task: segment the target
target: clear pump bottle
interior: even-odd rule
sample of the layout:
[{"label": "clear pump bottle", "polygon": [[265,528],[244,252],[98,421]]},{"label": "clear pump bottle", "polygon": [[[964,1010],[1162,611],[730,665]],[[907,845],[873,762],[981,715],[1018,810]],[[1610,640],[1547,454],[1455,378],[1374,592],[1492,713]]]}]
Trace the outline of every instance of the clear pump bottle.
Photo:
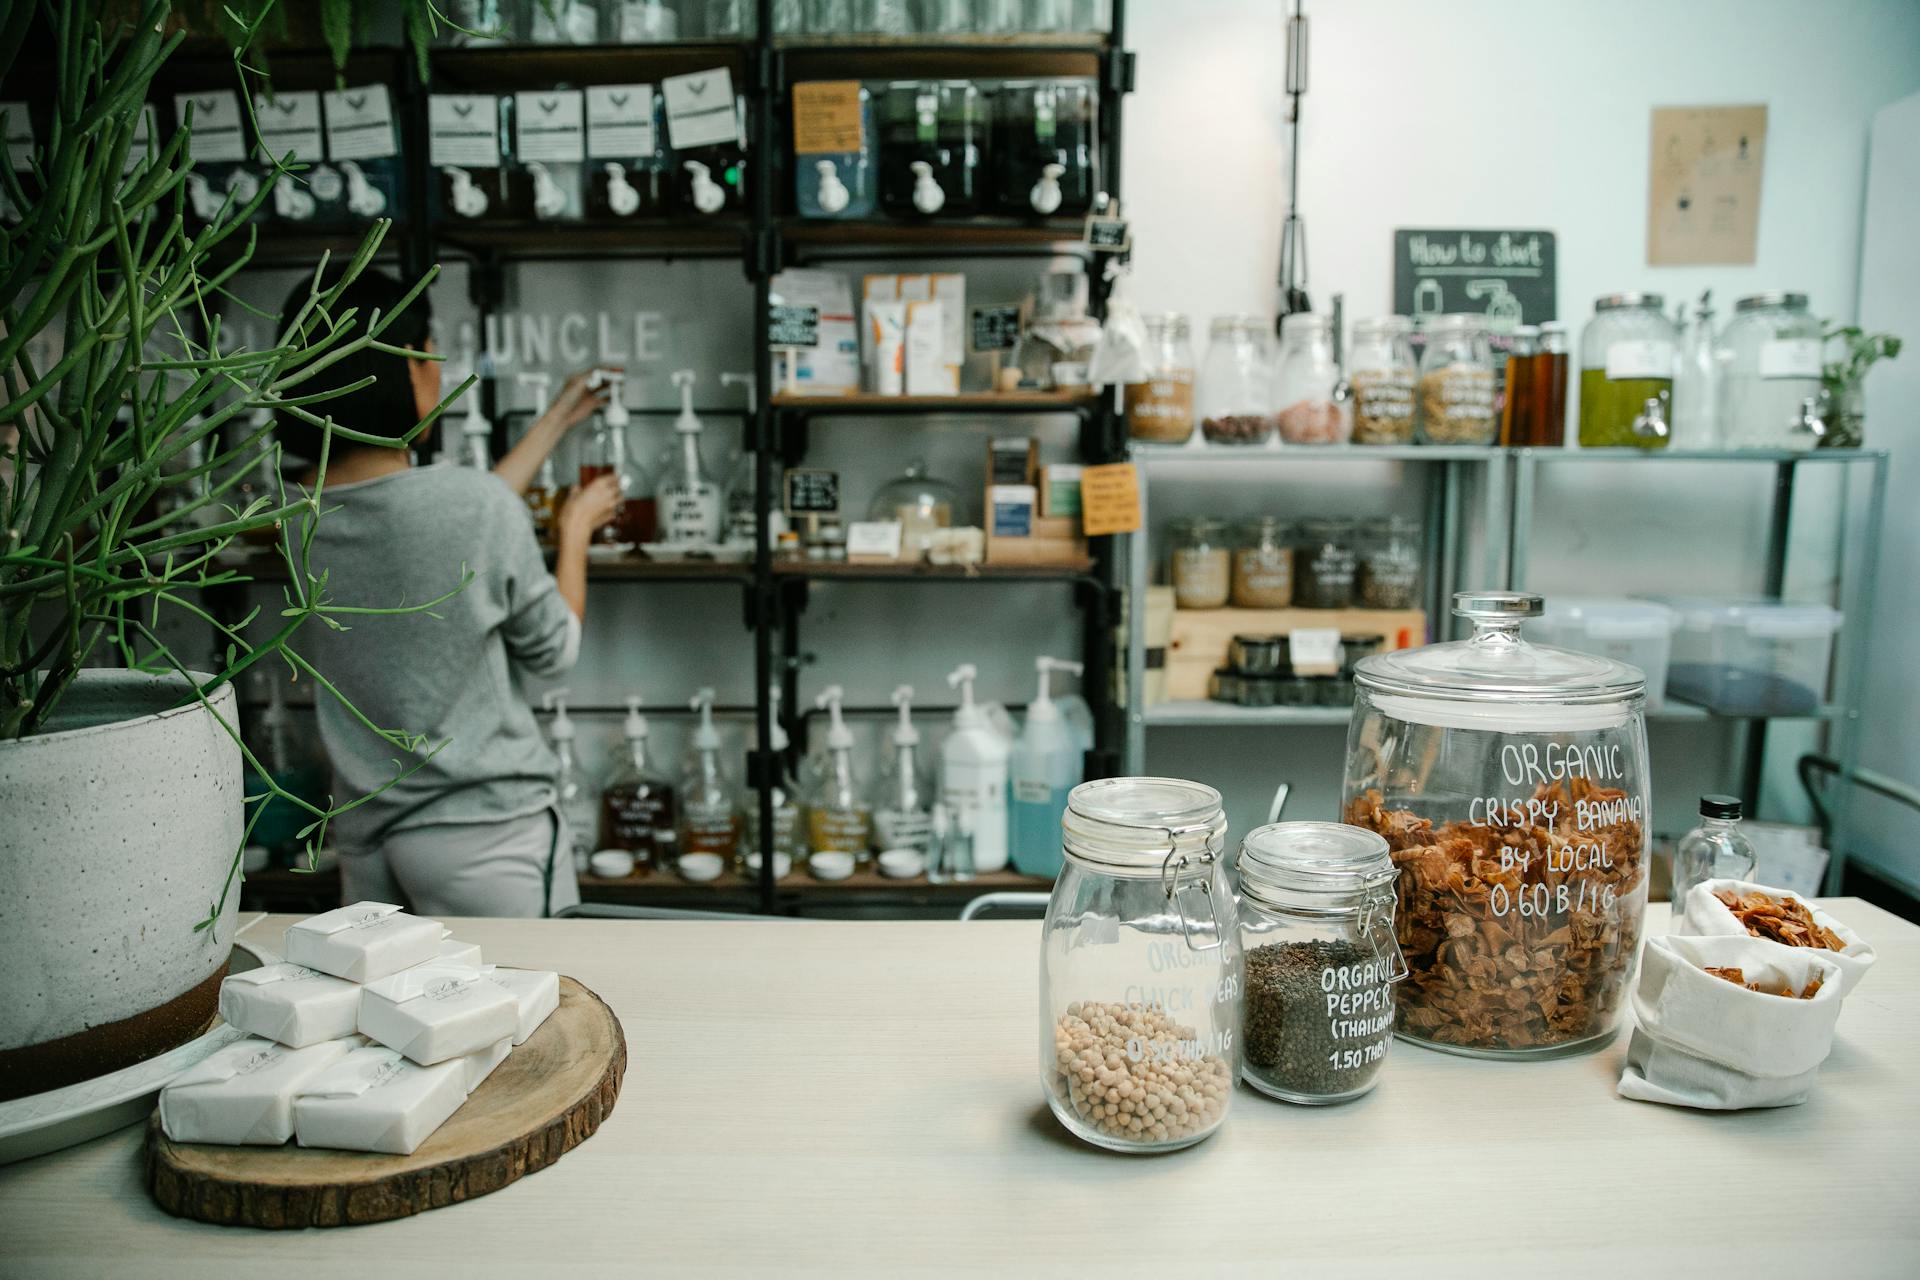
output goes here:
[{"label": "clear pump bottle", "polygon": [[1011,858],[1016,869],[1027,875],[1056,877],[1063,864],[1061,824],[1071,790],[1082,780],[1083,760],[1080,738],[1051,698],[1051,673],[1059,671],[1081,674],[1082,663],[1042,656],[1036,659],[1038,691],[1028,710],[1025,728],[1015,744],[1010,759],[1011,801]]},{"label": "clear pump bottle", "polygon": [[[782,686],[776,682],[770,689],[770,719],[769,752],[778,763],[780,773],[773,787],[773,832],[772,847],[776,878],[784,876],[802,852],[799,848],[800,816],[799,799],[802,789],[785,767],[791,740],[781,719]],[[744,871],[751,876],[759,876],[761,851],[767,846],[760,836],[760,814],[757,796],[749,794],[746,801],[745,828],[747,835],[742,863]]]},{"label": "clear pump bottle", "polygon": [[736,793],[720,759],[721,740],[712,716],[714,689],[702,687],[689,702],[690,707],[700,713],[700,720],[691,738],[689,755],[680,790],[680,821],[678,857],[684,873],[688,856],[704,854],[717,856],[725,867],[736,862],[741,832]]},{"label": "clear pump bottle", "polygon": [[898,723],[889,733],[887,753],[873,801],[874,847],[879,852],[906,848],[928,854],[932,831],[931,789],[925,772],[919,733],[911,721],[912,686],[902,686],[895,689],[890,698],[899,711]]},{"label": "clear pump bottle", "polygon": [[852,762],[853,737],[842,717],[843,687],[836,685],[826,688],[815,700],[816,707],[827,710],[829,717],[824,756],[818,762],[806,796],[805,809],[809,858],[820,853],[847,853],[860,863],[869,859],[872,834],[872,814]]},{"label": "clear pump bottle", "polygon": [[659,499],[661,532],[666,542],[678,545],[712,545],[720,542],[723,513],[722,492],[704,463],[701,451],[702,422],[693,410],[694,370],[674,370],[670,378],[681,393],[682,407],[675,424],[675,438],[664,454],[660,471]]},{"label": "clear pump bottle", "polygon": [[600,847],[632,851],[638,866],[663,869],[674,866],[677,841],[674,782],[653,767],[649,758],[649,731],[638,694],[626,697],[628,714],[624,723],[625,751],[602,796]]},{"label": "clear pump bottle", "polygon": [[1758,865],[1754,848],[1739,826],[1744,813],[1741,800],[1725,795],[1703,795],[1699,807],[1701,825],[1686,835],[1676,848],[1672,880],[1670,933],[1691,933],[1685,914],[1685,903],[1692,889],[1707,880],[1718,878],[1747,879]]},{"label": "clear pump bottle", "polygon": [[618,480],[621,496],[612,518],[596,532],[595,542],[637,547],[656,538],[657,501],[647,493],[647,475],[632,458],[626,437],[631,415],[623,400],[624,372],[597,368],[589,377],[590,387],[607,387],[608,403],[595,420],[582,460],[579,480],[583,486],[602,475],[612,475]]},{"label": "clear pump bottle", "polygon": [[954,827],[971,836],[973,869],[983,872],[998,872],[1007,866],[1009,744],[994,727],[985,709],[974,703],[975,666],[966,663],[948,675],[948,684],[961,690],[961,702],[941,751],[941,792],[944,803],[953,810]]},{"label": "clear pump bottle", "polygon": [[553,713],[550,735],[559,766],[556,779],[557,805],[567,828],[567,838],[576,873],[586,874],[597,830],[598,800],[592,780],[580,766],[574,746],[576,731],[566,710],[567,688],[547,690],[543,697],[543,706]]}]

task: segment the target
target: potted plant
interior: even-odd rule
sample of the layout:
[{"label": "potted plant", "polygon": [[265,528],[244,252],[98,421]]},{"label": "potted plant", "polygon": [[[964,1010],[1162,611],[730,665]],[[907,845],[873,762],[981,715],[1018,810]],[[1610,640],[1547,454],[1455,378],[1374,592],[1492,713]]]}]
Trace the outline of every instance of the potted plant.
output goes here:
[{"label": "potted plant", "polygon": [[[393,315],[356,315],[335,305],[341,289],[367,266],[387,228],[377,223],[336,281],[317,271],[302,313],[314,338],[254,350],[229,340],[217,311],[226,283],[252,253],[251,207],[228,206],[198,231],[184,221],[192,123],[134,153],[135,124],[153,77],[176,45],[164,0],[148,0],[139,21],[119,29],[98,19],[98,3],[48,7],[58,73],[25,175],[0,165],[0,186],[19,219],[0,234],[0,1101],[98,1075],[183,1043],[206,1029],[230,952],[241,850],[269,800],[300,807],[310,855],[339,811],[286,792],[256,763],[263,790],[244,795],[235,679],[273,664],[277,677],[312,681],[320,696],[339,696],[295,647],[301,630],[369,612],[335,600],[308,556],[325,486],[326,449],[311,492],[280,485],[271,415],[292,414],[336,437],[399,448],[433,421],[446,403],[404,439],[368,436],[326,419],[325,395],[302,395],[302,383],[346,352],[378,344]],[[291,575],[281,608],[223,622],[204,603],[204,592],[249,581],[225,560],[228,547],[249,534],[275,541]],[[13,73],[35,5],[12,4],[0,20],[0,79]],[[381,730],[398,754],[432,752],[430,745],[400,730]],[[267,492],[239,499],[264,466]],[[234,63],[250,104],[243,43]],[[172,641],[182,624],[207,643]]]},{"label": "potted plant", "polygon": [[1841,345],[1841,358],[1824,364],[1823,387],[1827,398],[1830,429],[1820,442],[1823,447],[1858,448],[1864,444],[1864,377],[1877,361],[1896,357],[1902,348],[1902,339],[1890,333],[1867,334],[1860,326],[1835,326],[1822,336],[1829,345],[1837,340]]}]

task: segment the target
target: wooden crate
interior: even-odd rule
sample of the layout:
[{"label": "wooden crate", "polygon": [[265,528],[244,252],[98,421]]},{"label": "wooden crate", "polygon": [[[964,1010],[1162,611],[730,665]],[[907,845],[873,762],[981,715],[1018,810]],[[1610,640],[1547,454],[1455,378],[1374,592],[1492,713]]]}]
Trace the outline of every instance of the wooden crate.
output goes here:
[{"label": "wooden crate", "polygon": [[1172,637],[1167,656],[1166,699],[1176,701],[1207,699],[1212,672],[1227,664],[1231,638],[1239,634],[1286,634],[1297,628],[1336,628],[1344,634],[1377,634],[1385,637],[1387,649],[1409,648],[1426,642],[1426,615],[1421,610],[1227,609],[1210,610],[1179,610],[1174,613]]}]

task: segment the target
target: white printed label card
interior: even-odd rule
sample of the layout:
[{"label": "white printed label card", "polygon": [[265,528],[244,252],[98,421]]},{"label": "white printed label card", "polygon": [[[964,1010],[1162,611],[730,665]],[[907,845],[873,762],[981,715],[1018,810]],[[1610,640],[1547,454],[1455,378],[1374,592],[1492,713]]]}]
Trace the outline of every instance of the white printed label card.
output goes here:
[{"label": "white printed label card", "polygon": [[518,160],[548,163],[580,163],[585,159],[584,95],[578,90],[535,91],[515,94],[515,114]]},{"label": "white printed label card", "polygon": [[222,163],[243,161],[248,157],[239,96],[230,90],[174,95],[177,126],[191,129],[190,151],[194,163]]},{"label": "white printed label card", "polygon": [[718,69],[665,78],[662,87],[671,147],[677,149],[734,144],[740,141],[734,93],[729,69]]},{"label": "white printed label card", "polygon": [[255,94],[254,112],[260,135],[260,151],[263,158],[273,163],[286,159],[290,152],[295,163],[313,164],[323,158],[322,118],[319,92],[281,92],[273,95]]},{"label": "white printed label card", "polygon": [[430,159],[433,166],[487,169],[499,167],[501,154],[498,124],[498,100],[490,95],[435,95],[429,98]]},{"label": "white printed label card", "polygon": [[386,85],[367,85],[326,92],[324,99],[328,157],[334,160],[364,160],[388,158],[398,155],[389,91]]}]

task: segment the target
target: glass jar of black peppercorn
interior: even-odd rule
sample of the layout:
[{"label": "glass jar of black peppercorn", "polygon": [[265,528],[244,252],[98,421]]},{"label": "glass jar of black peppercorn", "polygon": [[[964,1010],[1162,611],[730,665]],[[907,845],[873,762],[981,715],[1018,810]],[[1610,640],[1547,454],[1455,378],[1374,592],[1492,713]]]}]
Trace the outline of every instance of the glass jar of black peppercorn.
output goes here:
[{"label": "glass jar of black peppercorn", "polygon": [[1333,609],[1352,607],[1357,567],[1355,544],[1356,521],[1343,517],[1315,517],[1301,520],[1295,548],[1294,603],[1297,607]]},{"label": "glass jar of black peppercorn", "polygon": [[1312,1105],[1345,1102],[1375,1087],[1394,1033],[1394,983],[1407,974],[1394,929],[1396,871],[1385,839],[1373,832],[1335,822],[1273,823],[1250,832],[1239,850],[1240,926],[1246,980],[1242,997],[1242,1078],[1255,1089],[1283,1100]]}]

